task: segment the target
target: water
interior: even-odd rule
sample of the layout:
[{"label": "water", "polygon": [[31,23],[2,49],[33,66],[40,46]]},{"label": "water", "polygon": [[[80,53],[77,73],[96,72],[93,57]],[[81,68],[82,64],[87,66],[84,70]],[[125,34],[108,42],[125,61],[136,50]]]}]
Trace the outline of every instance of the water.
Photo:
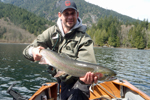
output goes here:
[{"label": "water", "polygon": [[[53,78],[46,72],[47,68],[45,65],[40,65],[37,63],[28,60],[23,57],[22,53],[23,49],[28,45],[24,44],[0,44],[0,100],[12,100],[12,97],[8,94],[6,92],[9,86],[14,83],[17,83],[13,89],[14,89],[20,93],[24,96],[29,98],[39,89],[41,85],[47,82],[50,82],[57,81]],[[145,93],[150,96],[150,58],[150,50],[146,50],[126,49],[106,48],[96,48],[98,47],[94,48],[96,56],[97,62],[98,63],[104,66],[106,66],[116,71],[118,79],[125,79]]]}]

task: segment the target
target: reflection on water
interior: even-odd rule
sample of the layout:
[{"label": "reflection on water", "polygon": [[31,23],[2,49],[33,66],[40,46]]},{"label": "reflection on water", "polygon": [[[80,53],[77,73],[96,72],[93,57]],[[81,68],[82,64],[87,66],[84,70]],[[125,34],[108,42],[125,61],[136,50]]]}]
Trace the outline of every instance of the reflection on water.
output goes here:
[{"label": "reflection on water", "polygon": [[[31,97],[34,93],[43,83],[55,81],[55,79],[49,76],[47,72],[46,71],[47,67],[44,65],[40,65],[31,61],[25,59],[22,54],[23,49],[28,45],[22,44],[0,44],[0,100],[12,100],[12,98],[5,92],[12,83],[17,83],[17,85],[13,88],[16,90],[26,97]],[[150,69],[150,55],[149,50],[141,50],[131,49],[101,48],[94,48],[95,51],[97,62],[98,63],[104,66],[106,66],[116,71],[117,73],[117,77],[120,79],[124,79],[128,81],[150,96],[150,85],[150,73],[149,75]]]}]

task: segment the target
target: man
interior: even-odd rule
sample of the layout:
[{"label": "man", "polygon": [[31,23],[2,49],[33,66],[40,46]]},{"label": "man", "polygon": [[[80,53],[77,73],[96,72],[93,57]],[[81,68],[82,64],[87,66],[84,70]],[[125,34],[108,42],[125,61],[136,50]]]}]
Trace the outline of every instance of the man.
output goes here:
[{"label": "man", "polygon": [[[34,61],[40,61],[41,57],[40,52],[39,54],[40,49],[50,49],[58,53],[63,53],[67,54],[70,58],[77,60],[93,63],[96,63],[93,47],[93,42],[90,37],[86,34],[86,26],[82,25],[82,21],[79,17],[79,13],[77,10],[76,4],[72,1],[66,0],[67,1],[62,2],[60,8],[60,12],[58,12],[58,19],[57,24],[49,28],[37,37],[33,42],[33,43],[28,46],[24,49],[23,54],[27,59]],[[89,72],[87,72],[85,76],[78,78],[80,77],[75,77],[67,74],[60,77],[58,79],[61,85],[61,100],[88,100],[89,96],[89,87],[93,82],[97,83],[97,78],[93,73]]]}]

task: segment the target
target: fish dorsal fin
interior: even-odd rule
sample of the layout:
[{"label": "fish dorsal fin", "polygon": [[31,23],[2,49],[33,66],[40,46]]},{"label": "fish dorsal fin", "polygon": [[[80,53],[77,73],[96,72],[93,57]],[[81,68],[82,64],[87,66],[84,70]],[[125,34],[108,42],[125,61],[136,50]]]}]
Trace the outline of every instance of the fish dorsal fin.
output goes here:
[{"label": "fish dorsal fin", "polygon": [[58,77],[64,74],[67,74],[63,71],[58,71],[56,75],[53,77]]}]

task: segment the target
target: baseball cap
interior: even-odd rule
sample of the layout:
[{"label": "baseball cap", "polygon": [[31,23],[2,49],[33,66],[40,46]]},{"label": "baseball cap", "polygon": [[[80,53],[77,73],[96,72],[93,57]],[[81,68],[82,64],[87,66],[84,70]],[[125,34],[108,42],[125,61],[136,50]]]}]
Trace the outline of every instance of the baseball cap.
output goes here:
[{"label": "baseball cap", "polygon": [[62,2],[60,6],[60,11],[61,13],[65,10],[69,8],[71,8],[75,10],[77,10],[77,7],[74,1],[70,0],[66,0]]}]

